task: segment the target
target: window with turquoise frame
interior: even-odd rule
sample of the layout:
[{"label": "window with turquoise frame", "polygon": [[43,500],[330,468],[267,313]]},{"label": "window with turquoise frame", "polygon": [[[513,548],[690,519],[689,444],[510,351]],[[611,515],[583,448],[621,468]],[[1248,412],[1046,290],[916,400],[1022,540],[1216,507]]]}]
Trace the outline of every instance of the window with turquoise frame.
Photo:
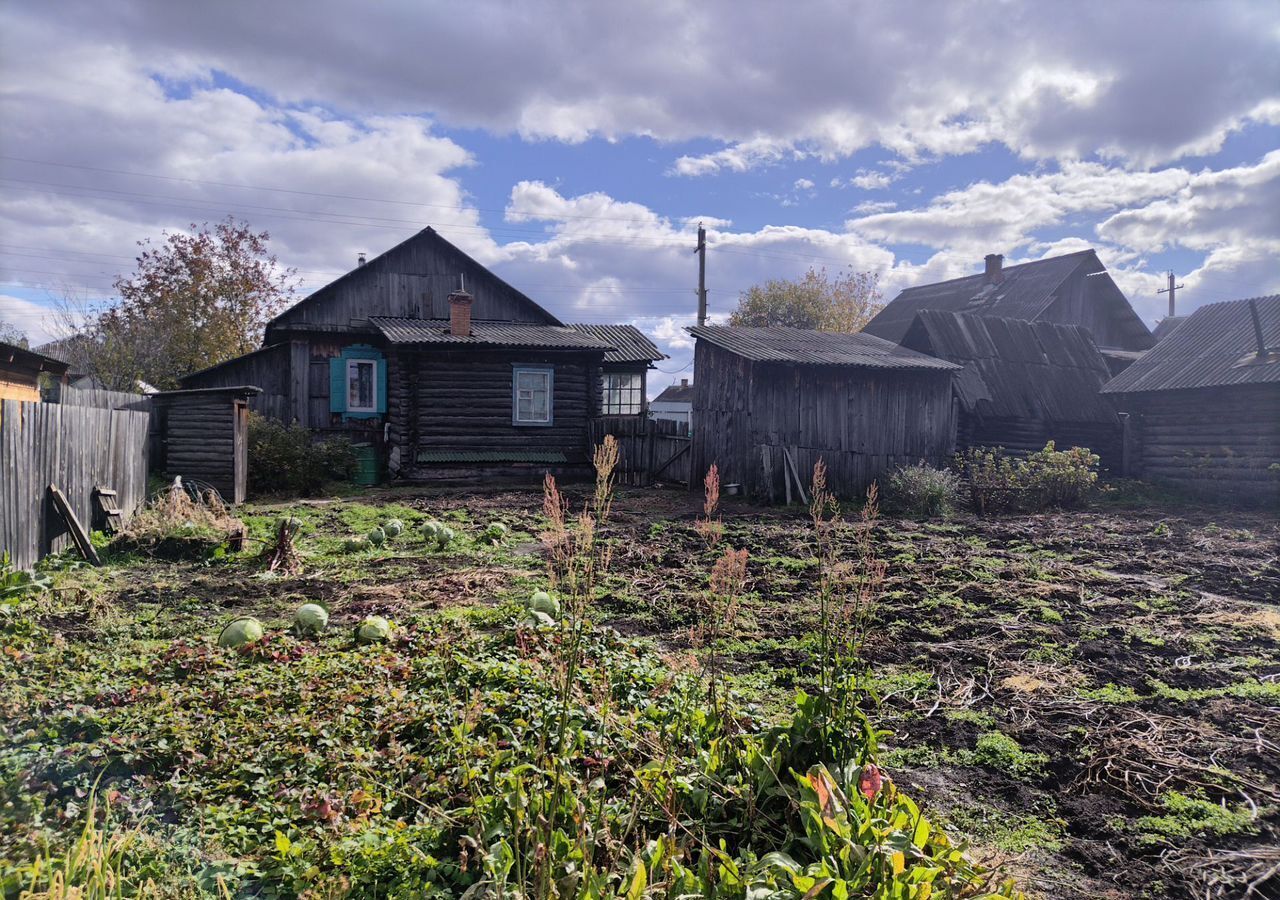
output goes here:
[{"label": "window with turquoise frame", "polygon": [[553,408],[554,374],[552,367],[546,366],[515,366],[513,370],[513,424],[524,426],[549,426],[553,424]]}]

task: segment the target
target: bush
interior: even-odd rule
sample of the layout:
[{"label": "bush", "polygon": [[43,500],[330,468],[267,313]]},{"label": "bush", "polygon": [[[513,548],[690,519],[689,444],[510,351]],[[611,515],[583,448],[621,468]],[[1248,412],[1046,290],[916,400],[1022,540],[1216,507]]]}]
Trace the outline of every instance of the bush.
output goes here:
[{"label": "bush", "polygon": [[887,504],[892,508],[912,515],[927,517],[944,517],[950,514],[961,501],[963,490],[962,480],[953,471],[933,468],[922,461],[916,465],[900,467],[891,474],[886,485],[885,496]]},{"label": "bush", "polygon": [[256,495],[270,492],[307,496],[318,493],[329,480],[348,480],[354,474],[356,461],[351,442],[344,438],[331,438],[325,441],[315,441],[309,429],[297,424],[288,425],[254,414],[249,419],[249,490]]},{"label": "bush", "polygon": [[972,510],[979,514],[1014,510],[1037,511],[1049,508],[1071,508],[1080,506],[1096,488],[1098,456],[1085,448],[1076,447],[1063,451],[1056,450],[1055,442],[1049,441],[1044,448],[1021,459],[1007,456],[1002,448],[970,448],[955,457],[955,467],[969,487]]}]

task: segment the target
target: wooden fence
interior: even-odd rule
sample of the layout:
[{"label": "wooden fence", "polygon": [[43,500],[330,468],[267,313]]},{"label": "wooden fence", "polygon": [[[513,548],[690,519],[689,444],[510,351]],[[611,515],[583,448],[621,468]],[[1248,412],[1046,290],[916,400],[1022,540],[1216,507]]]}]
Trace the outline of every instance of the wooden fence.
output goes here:
[{"label": "wooden fence", "polygon": [[8,401],[0,401],[0,552],[7,551],[17,568],[29,568],[45,555],[67,546],[69,537],[50,500],[50,484],[62,490],[78,520],[88,529],[94,527],[94,488],[114,488],[122,515],[127,518],[145,501],[147,488],[149,412],[87,405]]},{"label": "wooden fence", "polygon": [[151,400],[148,395],[136,393],[116,391],[98,388],[67,386],[62,389],[58,402],[65,406],[88,407],[150,412]]},{"label": "wooden fence", "polygon": [[689,484],[689,475],[691,438],[684,423],[651,419],[639,416],[611,416],[592,419],[590,429],[592,446],[598,445],[606,435],[613,435],[619,444],[620,458],[618,482],[625,485],[642,486],[661,481]]}]

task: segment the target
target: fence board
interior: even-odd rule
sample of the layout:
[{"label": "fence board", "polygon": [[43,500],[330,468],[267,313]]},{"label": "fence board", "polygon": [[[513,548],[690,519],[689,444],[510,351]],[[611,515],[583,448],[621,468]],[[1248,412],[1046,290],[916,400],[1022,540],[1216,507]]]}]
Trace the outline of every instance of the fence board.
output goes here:
[{"label": "fence board", "polygon": [[661,481],[689,483],[690,453],[684,452],[690,445],[691,439],[684,423],[633,416],[596,417],[590,422],[591,445],[598,445],[606,435],[611,435],[617,440],[620,456],[616,479],[623,485],[642,486]]},{"label": "fence board", "polygon": [[137,411],[150,411],[151,401],[149,395],[87,387],[66,386],[61,392],[58,403],[65,406],[91,407],[110,409],[121,409]]},{"label": "fence board", "polygon": [[67,547],[68,539],[48,500],[48,486],[55,483],[62,490],[76,516],[88,525],[94,520],[93,489],[100,485],[115,488],[120,508],[126,519],[145,501],[147,480],[149,412],[81,404],[27,402],[0,400],[0,540],[0,551],[7,551],[17,568],[30,568],[43,556]]}]

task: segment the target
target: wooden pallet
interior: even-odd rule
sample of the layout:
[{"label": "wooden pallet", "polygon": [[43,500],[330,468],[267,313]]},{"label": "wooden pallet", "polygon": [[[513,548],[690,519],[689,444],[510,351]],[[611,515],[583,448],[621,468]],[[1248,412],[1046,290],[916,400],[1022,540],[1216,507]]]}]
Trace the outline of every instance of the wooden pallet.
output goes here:
[{"label": "wooden pallet", "polygon": [[100,486],[95,486],[93,494],[95,505],[95,515],[99,517],[104,524],[104,530],[110,533],[117,533],[123,528],[123,520],[122,513],[118,506],[117,491]]}]

